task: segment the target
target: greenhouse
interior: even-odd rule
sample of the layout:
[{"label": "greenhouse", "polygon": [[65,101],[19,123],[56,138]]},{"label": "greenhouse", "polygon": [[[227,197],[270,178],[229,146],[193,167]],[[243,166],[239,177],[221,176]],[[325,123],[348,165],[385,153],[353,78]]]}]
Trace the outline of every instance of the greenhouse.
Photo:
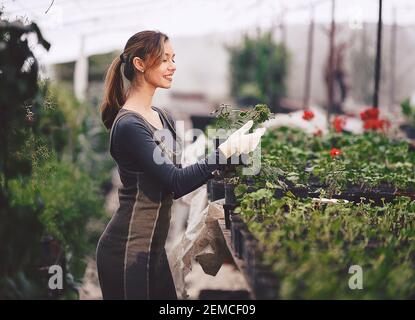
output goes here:
[{"label": "greenhouse", "polygon": [[[221,1],[71,0],[0,0],[0,300],[240,300],[240,304],[214,311],[225,314],[255,314],[254,300],[415,300],[415,59],[412,53],[415,47],[415,2],[408,0],[225,0]],[[160,304],[159,315],[191,314],[193,309],[181,309],[180,304]]]}]

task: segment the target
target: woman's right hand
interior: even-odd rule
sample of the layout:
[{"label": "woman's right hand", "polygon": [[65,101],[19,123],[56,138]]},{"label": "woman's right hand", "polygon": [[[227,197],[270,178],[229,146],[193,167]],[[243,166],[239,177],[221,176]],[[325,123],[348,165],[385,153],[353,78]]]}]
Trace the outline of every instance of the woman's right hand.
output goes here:
[{"label": "woman's right hand", "polygon": [[255,150],[260,141],[262,136],[265,132],[266,128],[260,128],[256,129],[253,133],[247,133],[253,125],[253,121],[249,120],[246,124],[231,134],[226,141],[225,141],[218,147],[225,157],[228,158],[234,155],[238,156],[242,154],[246,154]]}]

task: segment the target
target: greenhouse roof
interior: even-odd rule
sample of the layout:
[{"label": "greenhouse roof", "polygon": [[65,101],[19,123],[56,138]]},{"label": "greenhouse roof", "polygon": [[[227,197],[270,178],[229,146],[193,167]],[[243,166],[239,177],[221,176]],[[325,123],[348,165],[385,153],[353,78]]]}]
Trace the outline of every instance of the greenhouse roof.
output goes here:
[{"label": "greenhouse roof", "polygon": [[[48,53],[39,51],[37,55],[44,63],[56,63],[76,60],[81,51],[86,55],[97,54],[121,49],[130,35],[140,30],[155,29],[167,33],[170,37],[192,36],[252,29],[254,27],[264,27],[277,26],[282,20],[286,24],[305,24],[309,22],[311,14],[310,5],[314,3],[314,15],[316,23],[329,23],[331,19],[331,0],[185,0],[120,0],[116,1],[102,0],[6,0],[0,2],[3,6],[4,16],[10,19],[22,17],[39,25],[45,38],[53,45]],[[336,21],[350,24],[353,28],[359,28],[363,22],[374,23],[378,20],[378,0],[336,0]],[[392,24],[395,18],[398,24],[404,26],[412,25],[415,17],[415,4],[413,0],[383,0],[383,20],[385,24]]]}]

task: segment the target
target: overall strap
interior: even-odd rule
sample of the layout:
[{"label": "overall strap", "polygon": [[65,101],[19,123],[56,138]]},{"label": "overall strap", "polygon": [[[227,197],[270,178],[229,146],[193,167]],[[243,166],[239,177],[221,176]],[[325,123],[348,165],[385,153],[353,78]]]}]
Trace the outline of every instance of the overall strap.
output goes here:
[{"label": "overall strap", "polygon": [[176,140],[181,146],[181,141],[179,136],[177,134],[175,127],[173,123],[173,120],[168,114],[165,110],[164,108],[159,108],[154,106],[155,109],[161,113],[163,117],[166,121],[169,127],[173,133],[175,141]]},{"label": "overall strap", "polygon": [[165,120],[170,130],[173,134],[174,141],[173,143],[177,146],[178,144],[179,148],[178,152],[176,148],[172,148],[175,150],[171,150],[171,152],[170,156],[172,160],[175,164],[178,164],[178,167],[181,168],[181,161],[183,146],[182,142],[180,138],[177,134],[174,124],[174,120],[173,119],[165,109],[163,108],[153,107],[158,111],[159,111],[162,116]]}]

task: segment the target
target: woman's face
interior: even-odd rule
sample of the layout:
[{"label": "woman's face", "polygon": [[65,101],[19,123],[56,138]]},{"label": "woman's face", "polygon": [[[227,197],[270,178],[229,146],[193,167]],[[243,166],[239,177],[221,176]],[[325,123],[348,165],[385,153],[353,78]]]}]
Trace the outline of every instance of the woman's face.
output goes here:
[{"label": "woman's face", "polygon": [[174,58],[175,58],[175,54],[171,45],[170,41],[166,41],[164,47],[165,51],[163,59],[161,64],[157,67],[144,73],[145,80],[156,88],[158,87],[166,89],[169,89],[171,86],[173,78],[173,75],[176,69]]}]

